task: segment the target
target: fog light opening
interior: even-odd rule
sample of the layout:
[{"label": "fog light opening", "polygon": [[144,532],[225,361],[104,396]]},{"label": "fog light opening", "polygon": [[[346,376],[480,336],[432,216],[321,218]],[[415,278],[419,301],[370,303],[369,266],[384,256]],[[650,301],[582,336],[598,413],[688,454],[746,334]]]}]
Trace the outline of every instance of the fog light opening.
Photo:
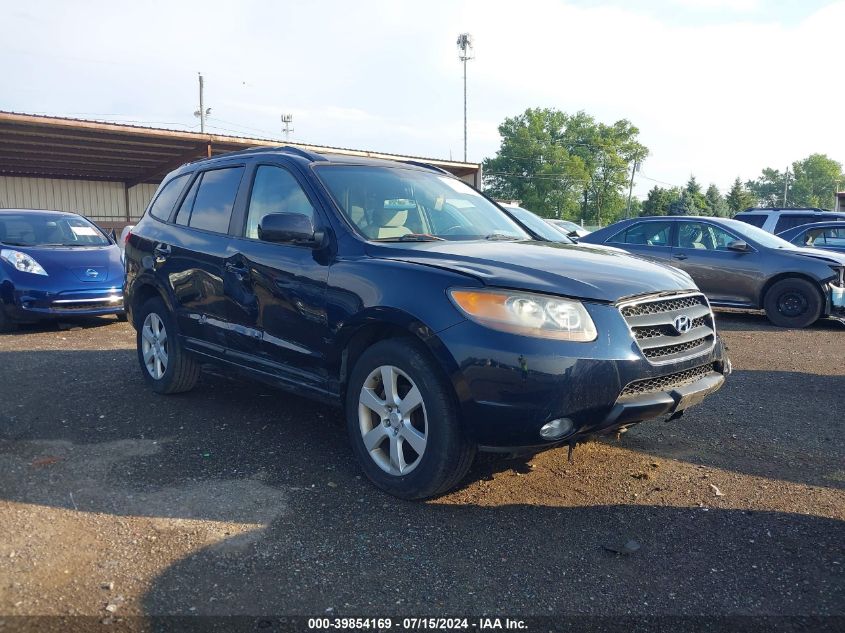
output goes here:
[{"label": "fog light opening", "polygon": [[574,424],[572,420],[568,418],[559,418],[551,421],[542,426],[540,430],[540,436],[546,440],[554,440],[559,439],[569,434],[574,429]]}]

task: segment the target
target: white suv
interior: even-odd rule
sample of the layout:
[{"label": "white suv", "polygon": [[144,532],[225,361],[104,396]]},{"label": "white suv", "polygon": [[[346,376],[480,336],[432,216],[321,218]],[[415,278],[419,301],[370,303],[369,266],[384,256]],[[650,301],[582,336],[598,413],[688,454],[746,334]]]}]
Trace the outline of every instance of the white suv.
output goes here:
[{"label": "white suv", "polygon": [[770,208],[751,208],[736,214],[735,219],[763,229],[775,235],[789,229],[806,224],[836,220],[845,220],[845,213],[839,213],[828,211],[818,208],[794,208],[790,209]]}]

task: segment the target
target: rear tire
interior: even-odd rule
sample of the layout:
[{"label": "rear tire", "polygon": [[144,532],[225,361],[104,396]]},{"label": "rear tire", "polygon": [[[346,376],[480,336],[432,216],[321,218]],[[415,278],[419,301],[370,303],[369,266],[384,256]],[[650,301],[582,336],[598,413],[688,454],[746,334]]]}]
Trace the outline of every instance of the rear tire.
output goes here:
[{"label": "rear tire", "polygon": [[[412,341],[399,338],[378,342],[365,351],[355,364],[348,383],[345,406],[348,431],[354,452],[366,476],[378,487],[394,496],[405,499],[423,499],[445,493],[461,481],[471,466],[477,447],[467,439],[461,424],[452,388],[426,353]],[[389,391],[384,387],[392,382]]]},{"label": "rear tire", "polygon": [[145,302],[138,313],[137,322],[139,326],[136,332],[136,338],[138,358],[144,378],[154,391],[161,394],[171,394],[189,391],[195,386],[200,374],[200,366],[196,359],[186,352],[179,341],[173,319],[164,302],[159,297],[153,297]]},{"label": "rear tire", "polygon": [[814,323],[820,317],[823,307],[823,299],[819,288],[810,281],[800,278],[787,278],[774,283],[767,292],[764,299],[764,306],[767,316],[771,322],[780,327],[799,328],[804,328]]}]

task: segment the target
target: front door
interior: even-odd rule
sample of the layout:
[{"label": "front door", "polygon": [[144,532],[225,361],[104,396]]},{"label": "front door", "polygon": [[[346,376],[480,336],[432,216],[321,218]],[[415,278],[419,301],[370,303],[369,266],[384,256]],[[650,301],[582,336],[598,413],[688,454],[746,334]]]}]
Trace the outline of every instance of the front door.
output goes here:
[{"label": "front door", "polygon": [[755,250],[740,252],[728,249],[726,245],[740,238],[717,225],[704,221],[679,221],[671,260],[672,265],[679,267],[692,276],[698,286],[712,302],[725,304],[752,305],[756,302],[756,290],[759,286],[759,253]]},{"label": "front door", "polygon": [[326,378],[325,348],[328,335],[325,301],[329,264],[324,252],[307,246],[260,241],[258,227],[264,215],[272,213],[297,213],[309,216],[317,228],[326,225],[306,190],[292,171],[282,164],[260,164],[255,167],[241,235],[235,239],[237,253],[230,261],[242,276],[243,297],[250,300],[240,307],[246,313],[253,314],[259,334],[259,341],[253,357],[247,360],[256,369],[271,374],[284,381],[320,389],[325,388]]}]

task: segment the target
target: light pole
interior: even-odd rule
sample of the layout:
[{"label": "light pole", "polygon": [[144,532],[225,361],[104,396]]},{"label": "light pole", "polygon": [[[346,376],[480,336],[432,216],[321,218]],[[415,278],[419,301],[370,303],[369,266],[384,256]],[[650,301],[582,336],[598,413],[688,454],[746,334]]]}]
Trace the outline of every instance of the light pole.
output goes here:
[{"label": "light pole", "polygon": [[458,36],[457,43],[459,51],[459,59],[463,64],[463,86],[464,108],[463,116],[464,130],[464,162],[467,162],[467,61],[473,59],[473,43],[472,36],[468,33],[463,33]]},{"label": "light pole", "polygon": [[283,130],[285,137],[285,142],[289,141],[290,133],[295,130],[290,126],[293,120],[293,115],[288,113],[289,114],[281,114],[281,121],[284,125]]},{"label": "light pole", "polygon": [[200,119],[201,134],[205,132],[205,127],[206,117],[211,113],[211,108],[204,108],[204,80],[202,74],[198,72],[199,86],[199,109],[193,114]]}]

